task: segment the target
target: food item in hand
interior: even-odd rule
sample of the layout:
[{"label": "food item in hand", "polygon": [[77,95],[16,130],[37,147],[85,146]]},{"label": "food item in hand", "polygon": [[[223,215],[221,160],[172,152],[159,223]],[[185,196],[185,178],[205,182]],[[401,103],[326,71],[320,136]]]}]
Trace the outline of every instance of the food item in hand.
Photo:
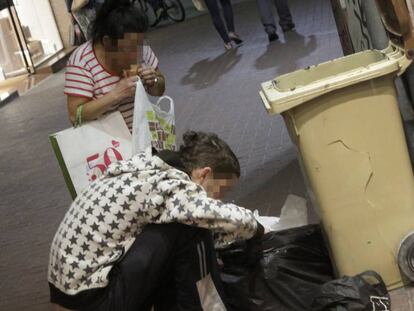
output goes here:
[{"label": "food item in hand", "polygon": [[130,68],[131,69],[123,70],[123,74],[125,78],[127,78],[138,75],[139,65],[138,65],[134,64],[136,65],[131,65]]}]

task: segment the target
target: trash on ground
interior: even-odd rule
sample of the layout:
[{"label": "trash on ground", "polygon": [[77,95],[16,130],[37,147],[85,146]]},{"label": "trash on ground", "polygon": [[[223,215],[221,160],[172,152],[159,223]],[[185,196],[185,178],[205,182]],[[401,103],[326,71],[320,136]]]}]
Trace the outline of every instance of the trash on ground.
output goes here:
[{"label": "trash on ground", "polygon": [[342,278],[328,282],[321,287],[312,304],[312,310],[317,311],[327,310],[334,311],[349,311],[386,311],[391,310],[391,301],[385,285],[380,275],[373,271],[367,271],[352,277],[346,276]]},{"label": "trash on ground", "polygon": [[258,210],[253,211],[256,218],[265,228],[265,232],[274,231],[278,231],[287,229],[291,228],[304,226],[308,224],[308,213],[305,199],[301,197],[294,195],[289,194],[282,208],[280,217],[264,216],[260,216]]},{"label": "trash on ground", "polygon": [[262,240],[251,243],[247,242],[240,242],[218,252],[219,257],[223,263],[221,270],[221,276],[224,286],[230,310],[246,311],[259,310],[263,311],[272,310],[308,310],[321,285],[333,279],[333,272],[328,252],[324,243],[320,227],[316,224],[281,231],[266,233]]}]

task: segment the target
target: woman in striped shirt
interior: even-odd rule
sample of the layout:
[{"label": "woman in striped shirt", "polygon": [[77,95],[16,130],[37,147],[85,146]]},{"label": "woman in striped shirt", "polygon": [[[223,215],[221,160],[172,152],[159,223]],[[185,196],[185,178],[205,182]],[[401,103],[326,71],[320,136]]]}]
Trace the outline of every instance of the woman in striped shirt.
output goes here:
[{"label": "woman in striped shirt", "polygon": [[158,60],[150,47],[144,44],[144,38],[143,33],[147,30],[148,26],[145,18],[139,10],[133,7],[129,0],[107,0],[98,13],[92,29],[92,39],[78,47],[71,56],[68,62],[65,79],[65,88],[64,92],[67,96],[68,111],[71,122],[75,123],[77,106],[84,105],[81,116],[83,121],[93,120],[103,114],[109,113],[117,110],[121,112],[129,129],[132,130],[133,111],[135,87],[139,75],[148,94],[155,96],[161,96],[165,90],[165,80],[158,67]]}]

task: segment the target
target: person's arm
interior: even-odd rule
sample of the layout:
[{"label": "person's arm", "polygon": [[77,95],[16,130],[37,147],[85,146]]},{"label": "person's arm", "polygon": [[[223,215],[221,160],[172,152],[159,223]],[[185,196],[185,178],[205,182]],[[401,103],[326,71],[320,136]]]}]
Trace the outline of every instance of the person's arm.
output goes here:
[{"label": "person's arm", "polygon": [[250,210],[238,206],[230,203],[226,204],[218,200],[208,198],[206,193],[203,188],[190,181],[177,180],[161,182],[158,187],[172,194],[165,200],[165,209],[159,218],[159,222],[176,222],[199,227],[211,230],[218,234],[218,241],[216,238],[216,244],[220,246],[239,240],[246,240],[263,235],[263,227],[259,224]]},{"label": "person's arm", "polygon": [[165,79],[163,75],[159,69],[159,63],[157,58],[155,54],[149,45],[145,45],[143,49],[143,62],[138,70],[138,74],[142,80],[147,93],[153,96],[162,96],[165,91]]},{"label": "person's arm", "polygon": [[92,100],[84,97],[70,96],[67,97],[67,102],[69,118],[71,123],[73,124],[75,123],[77,107],[83,104],[84,106],[82,113],[82,121],[87,121],[94,120],[108,110],[108,109],[114,102],[110,93],[98,99]]},{"label": "person's arm", "polygon": [[89,121],[94,120],[104,113],[112,106],[117,104],[124,99],[127,98],[133,97],[135,93],[137,77],[131,77],[126,79],[122,79],[115,87],[112,91],[103,96],[98,99],[92,99],[84,97],[73,95],[68,95],[67,100],[67,104],[68,108],[69,118],[72,124],[75,123],[77,107],[83,104],[82,117],[81,115],[83,121]]},{"label": "person's arm", "polygon": [[138,75],[142,80],[144,86],[148,94],[152,95],[153,96],[161,96],[164,94],[165,90],[165,79],[163,75],[159,69],[147,68],[140,68],[138,71]]}]

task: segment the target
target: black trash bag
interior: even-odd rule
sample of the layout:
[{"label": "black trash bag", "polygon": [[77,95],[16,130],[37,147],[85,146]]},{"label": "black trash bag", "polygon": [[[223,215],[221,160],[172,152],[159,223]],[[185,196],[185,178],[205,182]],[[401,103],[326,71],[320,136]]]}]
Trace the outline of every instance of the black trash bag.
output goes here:
[{"label": "black trash bag", "polygon": [[328,252],[324,243],[320,228],[315,224],[302,227],[268,233],[259,241],[253,241],[234,244],[229,248],[217,252],[223,264],[221,268],[221,278],[223,282],[226,296],[226,304],[230,310],[244,311],[267,310],[277,311],[290,310],[308,310],[321,285],[333,279],[333,272]]},{"label": "black trash bag", "polygon": [[373,271],[368,271],[352,277],[345,277],[331,281],[323,285],[312,304],[312,311],[381,311],[391,310],[391,301],[385,285],[380,275]]}]

